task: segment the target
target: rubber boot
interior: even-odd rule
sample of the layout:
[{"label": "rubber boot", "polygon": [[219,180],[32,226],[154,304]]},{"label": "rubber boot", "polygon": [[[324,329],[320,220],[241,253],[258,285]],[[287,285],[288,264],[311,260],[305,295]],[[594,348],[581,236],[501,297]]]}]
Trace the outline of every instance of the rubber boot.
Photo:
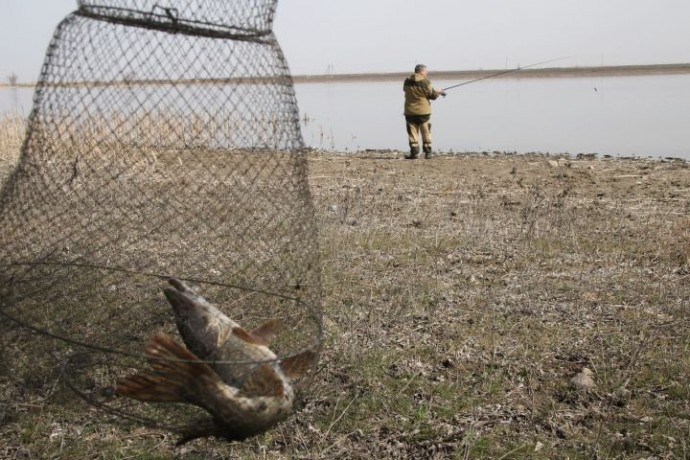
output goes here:
[{"label": "rubber boot", "polygon": [[430,144],[426,144],[423,146],[423,150],[425,155],[425,159],[431,159],[432,149]]},{"label": "rubber boot", "polygon": [[417,159],[417,158],[419,154],[419,147],[417,146],[410,146],[410,154],[404,158],[407,159],[413,159],[411,160]]}]

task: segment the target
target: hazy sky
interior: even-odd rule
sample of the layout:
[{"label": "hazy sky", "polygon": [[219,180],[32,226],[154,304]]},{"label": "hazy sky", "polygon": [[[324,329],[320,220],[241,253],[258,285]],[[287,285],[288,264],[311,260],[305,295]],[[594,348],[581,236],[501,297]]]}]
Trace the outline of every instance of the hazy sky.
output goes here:
[{"label": "hazy sky", "polygon": [[[572,58],[554,64],[561,66],[610,65],[690,62],[690,0],[476,0],[472,2],[456,0],[281,0],[274,28],[294,74],[334,72],[347,73],[374,71],[408,71],[419,61],[434,69],[452,70],[513,67],[565,56]],[[13,71],[24,81],[33,81],[37,78],[47,45],[57,23],[76,7],[76,0],[0,0],[0,80],[4,81]]]}]

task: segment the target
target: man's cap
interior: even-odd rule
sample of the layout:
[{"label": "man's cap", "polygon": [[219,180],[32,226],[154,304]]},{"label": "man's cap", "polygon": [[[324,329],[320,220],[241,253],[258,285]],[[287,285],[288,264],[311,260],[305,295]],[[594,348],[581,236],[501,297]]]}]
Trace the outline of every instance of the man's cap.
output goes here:
[{"label": "man's cap", "polygon": [[417,64],[415,67],[415,73],[418,73],[426,68],[428,66],[421,64]]}]

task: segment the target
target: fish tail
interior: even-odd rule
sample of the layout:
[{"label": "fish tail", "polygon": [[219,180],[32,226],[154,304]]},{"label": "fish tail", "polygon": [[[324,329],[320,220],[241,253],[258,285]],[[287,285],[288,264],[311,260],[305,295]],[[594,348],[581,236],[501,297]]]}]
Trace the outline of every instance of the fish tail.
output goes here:
[{"label": "fish tail", "polygon": [[156,402],[186,402],[195,403],[203,388],[210,382],[214,382],[219,378],[213,369],[167,335],[163,334],[158,334],[151,339],[145,349],[145,354],[149,357],[152,370],[136,374],[120,380],[116,386],[116,393],[139,401]]}]

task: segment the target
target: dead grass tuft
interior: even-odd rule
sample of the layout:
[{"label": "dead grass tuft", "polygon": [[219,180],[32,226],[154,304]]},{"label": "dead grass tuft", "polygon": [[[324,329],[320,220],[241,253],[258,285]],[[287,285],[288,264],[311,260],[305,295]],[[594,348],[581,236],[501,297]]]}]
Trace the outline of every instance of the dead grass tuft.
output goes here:
[{"label": "dead grass tuft", "polygon": [[0,114],[0,184],[10,168],[16,163],[19,157],[22,143],[24,138],[26,126],[26,122],[24,118],[18,114],[8,113]]}]

